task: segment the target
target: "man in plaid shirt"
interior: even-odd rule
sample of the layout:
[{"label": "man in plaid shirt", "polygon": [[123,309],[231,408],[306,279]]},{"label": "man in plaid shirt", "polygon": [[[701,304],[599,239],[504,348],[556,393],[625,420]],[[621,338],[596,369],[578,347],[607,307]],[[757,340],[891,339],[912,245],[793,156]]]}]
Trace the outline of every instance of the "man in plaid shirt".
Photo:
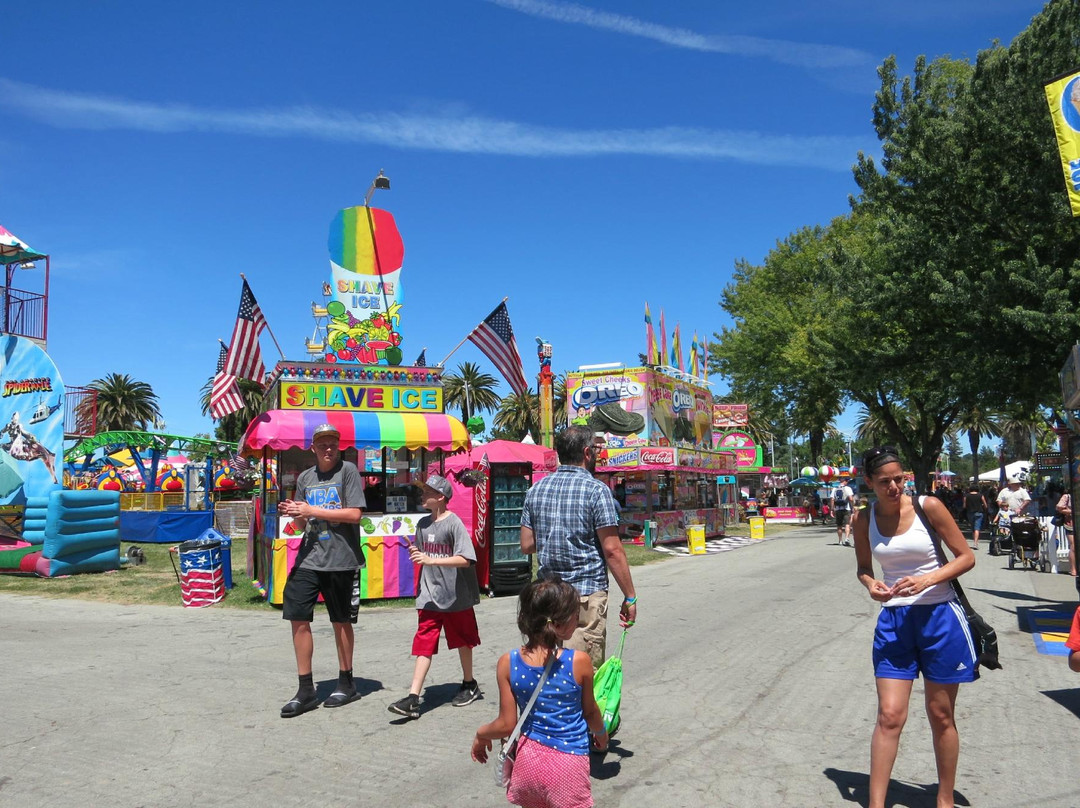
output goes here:
[{"label": "man in plaid shirt", "polygon": [[527,494],[522,513],[520,543],[523,554],[538,554],[538,578],[556,575],[574,586],[580,598],[579,625],[565,647],[588,652],[596,668],[605,658],[608,573],[609,568],[624,596],[620,612],[620,624],[625,627],[633,626],[637,613],[637,600],[628,563],[618,533],[618,517],[614,499],[608,487],[593,477],[597,456],[604,446],[587,426],[573,425],[556,435],[555,445],[560,461],[559,469],[536,484]]}]

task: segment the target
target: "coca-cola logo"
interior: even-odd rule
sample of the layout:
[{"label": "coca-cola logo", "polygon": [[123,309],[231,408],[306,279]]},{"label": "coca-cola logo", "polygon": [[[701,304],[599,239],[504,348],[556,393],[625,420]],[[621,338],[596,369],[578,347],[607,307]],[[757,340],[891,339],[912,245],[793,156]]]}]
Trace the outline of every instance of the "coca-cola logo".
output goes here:
[{"label": "coca-cola logo", "polygon": [[488,481],[486,477],[476,485],[474,497],[475,513],[475,519],[474,536],[479,547],[486,547],[486,530],[488,515]]},{"label": "coca-cola logo", "polygon": [[648,449],[640,451],[641,463],[655,465],[672,464],[674,460],[674,453],[670,450],[658,449]]}]

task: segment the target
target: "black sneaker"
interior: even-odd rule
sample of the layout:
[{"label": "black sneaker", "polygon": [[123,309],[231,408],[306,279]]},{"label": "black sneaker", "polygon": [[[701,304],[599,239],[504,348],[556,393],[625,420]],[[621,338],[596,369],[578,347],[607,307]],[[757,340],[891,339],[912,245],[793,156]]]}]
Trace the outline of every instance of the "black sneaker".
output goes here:
[{"label": "black sneaker", "polygon": [[481,692],[476,681],[470,682],[463,682],[458,692],[453,698],[451,702],[452,706],[459,707],[465,706],[472,703],[482,696]]},{"label": "black sneaker", "polygon": [[393,713],[414,719],[419,718],[420,714],[419,708],[420,704],[420,697],[414,694],[409,695],[390,705],[387,709]]}]

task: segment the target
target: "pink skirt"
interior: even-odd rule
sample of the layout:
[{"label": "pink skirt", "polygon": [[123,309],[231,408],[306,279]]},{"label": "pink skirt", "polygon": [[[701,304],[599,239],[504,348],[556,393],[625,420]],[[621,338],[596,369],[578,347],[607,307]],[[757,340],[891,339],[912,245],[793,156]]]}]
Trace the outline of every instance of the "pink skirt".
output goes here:
[{"label": "pink skirt", "polygon": [[589,756],[571,754],[553,749],[523,736],[518,740],[518,748],[507,797],[509,803],[527,808],[592,808]]}]

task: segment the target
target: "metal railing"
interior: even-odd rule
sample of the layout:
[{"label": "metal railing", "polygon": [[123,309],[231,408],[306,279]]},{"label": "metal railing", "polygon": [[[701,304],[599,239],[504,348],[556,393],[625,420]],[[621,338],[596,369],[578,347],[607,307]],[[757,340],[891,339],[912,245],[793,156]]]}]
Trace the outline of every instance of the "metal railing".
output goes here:
[{"label": "metal railing", "polygon": [[120,493],[120,504],[121,510],[134,511],[152,511],[181,510],[185,508],[185,494],[181,492],[156,492],[152,493]]},{"label": "metal railing", "polygon": [[0,332],[42,341],[47,338],[47,298],[43,294],[8,288],[6,298],[3,303],[2,310],[3,318],[0,324]]}]

